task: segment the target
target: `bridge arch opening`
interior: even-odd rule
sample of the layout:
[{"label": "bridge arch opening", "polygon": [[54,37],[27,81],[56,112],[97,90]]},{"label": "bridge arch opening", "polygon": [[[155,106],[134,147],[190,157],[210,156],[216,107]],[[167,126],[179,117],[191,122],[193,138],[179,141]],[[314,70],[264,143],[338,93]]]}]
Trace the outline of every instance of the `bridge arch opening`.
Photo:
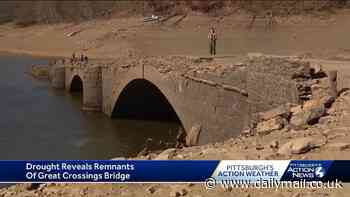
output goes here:
[{"label": "bridge arch opening", "polygon": [[172,106],[166,97],[156,85],[149,81],[144,79],[135,79],[128,83],[128,84],[122,91],[117,100],[112,113],[112,118],[123,118],[141,120],[149,120],[168,121],[177,122],[182,125],[180,120],[177,114]]},{"label": "bridge arch opening", "polygon": [[77,75],[75,75],[72,80],[70,87],[70,92],[74,93],[78,93],[82,94],[83,90],[83,83],[81,78]]},{"label": "bridge arch opening", "polygon": [[[128,135],[138,136],[133,139],[140,142],[139,150],[143,150],[139,153],[149,150],[157,150],[172,147],[180,147],[185,145],[185,130],[183,129],[183,125],[179,117],[166,97],[158,87],[150,81],[143,79],[134,79],[125,86],[118,97],[113,110],[111,117],[120,120],[133,121],[134,125],[133,127],[138,127],[142,125],[142,129],[140,128],[133,130],[129,130]],[[143,130],[147,132],[142,132]]]},{"label": "bridge arch opening", "polygon": [[[112,118],[133,120],[137,121],[135,126],[141,122],[147,121],[147,124],[142,123],[142,129],[148,132],[140,134],[140,129],[135,130],[135,133],[141,141],[140,148],[144,147],[143,151],[146,150],[153,150],[171,147],[179,147],[184,145],[185,131],[184,133],[183,125],[173,107],[165,96],[158,87],[148,80],[142,79],[134,79],[126,85],[126,86],[122,91],[116,101],[112,114]],[[129,135],[133,135],[133,133],[129,133]]]}]

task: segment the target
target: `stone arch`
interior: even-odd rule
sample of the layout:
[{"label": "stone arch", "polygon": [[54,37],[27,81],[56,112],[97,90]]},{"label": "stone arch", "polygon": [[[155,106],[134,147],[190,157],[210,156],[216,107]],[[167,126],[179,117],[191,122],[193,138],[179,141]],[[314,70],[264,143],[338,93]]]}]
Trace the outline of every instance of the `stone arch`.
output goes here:
[{"label": "stone arch", "polygon": [[[105,94],[104,112],[108,114],[111,117],[119,116],[117,114],[120,103],[128,90],[135,90],[131,92],[141,93],[136,97],[141,98],[145,98],[140,95],[146,91],[136,91],[138,90],[146,89],[155,91],[159,93],[147,95],[146,98],[149,98],[146,102],[150,102],[149,99],[155,98],[154,95],[159,95],[156,98],[162,97],[162,99],[154,99],[165,101],[168,103],[162,106],[172,110],[165,110],[165,113],[160,109],[159,113],[153,114],[154,116],[145,119],[153,119],[159,120],[159,114],[166,114],[163,118],[163,120],[175,120],[178,124],[182,126],[184,132],[188,135],[187,131],[191,129],[193,116],[187,111],[188,107],[183,100],[185,97],[178,91],[179,80],[165,75],[161,73],[156,69],[148,65],[147,68],[137,67],[128,68],[128,70],[122,69],[117,69],[110,72],[104,72],[104,77],[114,79],[112,84],[105,83],[105,91],[108,87],[112,88],[107,91],[112,94]],[[146,115],[141,113],[139,118],[143,119]]]},{"label": "stone arch", "polygon": [[102,83],[101,72],[100,67],[87,67],[82,69],[80,68],[66,68],[65,72],[66,84],[65,82],[66,91],[70,92],[79,91],[81,92],[82,100],[82,110],[87,111],[101,111],[102,99]]},{"label": "stone arch", "polygon": [[[228,91],[209,85],[199,82],[193,81],[176,73],[164,73],[159,71],[159,68],[148,65],[143,66],[127,67],[122,67],[111,69],[104,69],[103,75],[104,79],[109,79],[109,82],[104,82],[104,96],[103,111],[111,117],[117,106],[118,100],[125,88],[135,80],[140,79],[148,81],[157,87],[171,105],[182,125],[187,136],[186,141],[187,145],[202,144],[219,139],[223,139],[232,133],[227,128],[240,128],[243,121],[236,122],[232,120],[231,114],[235,115],[236,110],[231,107],[237,107],[237,112],[242,108],[240,95],[234,92]],[[221,103],[229,103],[222,101],[225,99],[230,100],[236,100],[237,105],[224,105]],[[242,115],[237,115],[237,119],[242,120]],[[218,112],[224,114],[223,116],[217,116]]]},{"label": "stone arch", "polygon": [[150,81],[146,79],[142,78],[135,78],[128,83],[121,91],[115,103],[112,113],[111,117],[119,117],[124,118],[126,117],[134,119],[154,120],[177,121],[182,124],[182,123],[175,109],[166,96],[157,86]]},{"label": "stone arch", "polygon": [[144,80],[153,85],[159,90],[169,103],[176,114],[181,124],[185,131],[189,130],[191,126],[191,119],[186,115],[182,99],[180,98],[181,94],[177,90],[178,82],[170,78],[166,78],[153,67],[149,66],[143,68],[141,67],[136,67],[130,68],[126,71],[121,69],[108,73],[114,73],[109,77],[114,79],[109,92],[111,93],[109,99],[106,99],[105,106],[106,106],[105,111],[109,116],[113,117],[113,113],[117,106],[117,102],[123,91],[130,83],[135,82],[134,80]]},{"label": "stone arch", "polygon": [[78,75],[74,75],[72,78],[71,83],[70,81],[69,91],[72,92],[81,92],[82,95],[83,93],[84,87],[82,78]]},{"label": "stone arch", "polygon": [[[144,78],[139,78],[137,77],[130,79],[125,85],[118,87],[119,93],[115,98],[115,101],[111,113],[111,118],[115,118],[139,120],[149,120],[165,122],[172,122],[170,125],[174,125],[175,122],[177,126],[178,125],[177,129],[172,126],[170,128],[171,132],[165,131],[166,133],[161,140],[172,139],[172,140],[167,142],[180,143],[185,143],[186,132],[186,128],[184,124],[183,118],[176,108],[176,102],[175,104],[170,100],[168,98],[169,96],[166,91],[162,91],[162,89],[156,84],[149,80]],[[159,138],[159,135],[151,137]]]}]

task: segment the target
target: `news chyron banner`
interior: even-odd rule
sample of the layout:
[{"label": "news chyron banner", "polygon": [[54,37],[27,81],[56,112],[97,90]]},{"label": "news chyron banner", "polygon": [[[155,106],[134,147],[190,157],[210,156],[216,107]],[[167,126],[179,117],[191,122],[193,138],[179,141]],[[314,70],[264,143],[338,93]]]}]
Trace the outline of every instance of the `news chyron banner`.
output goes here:
[{"label": "news chyron banner", "polygon": [[205,183],[209,180],[220,181],[244,180],[253,183],[259,181],[323,181],[335,181],[350,182],[350,160],[254,160],[163,160],[89,160],[50,160],[42,161],[37,160],[33,161],[0,161],[0,182],[5,183],[17,183],[30,182],[34,183],[51,182],[109,182],[120,183],[125,182],[148,183],[153,182],[166,183],[193,182],[191,183],[201,182]]}]

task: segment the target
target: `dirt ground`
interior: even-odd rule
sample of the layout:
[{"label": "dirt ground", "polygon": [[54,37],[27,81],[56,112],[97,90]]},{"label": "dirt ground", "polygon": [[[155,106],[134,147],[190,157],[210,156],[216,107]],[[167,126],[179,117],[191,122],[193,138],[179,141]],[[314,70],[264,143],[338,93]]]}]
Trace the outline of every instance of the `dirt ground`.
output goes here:
[{"label": "dirt ground", "polygon": [[[0,51],[46,56],[70,56],[73,52],[86,54],[91,58],[115,58],[119,56],[138,55],[169,55],[208,56],[208,50],[207,33],[208,29],[212,24],[217,28],[219,37],[217,50],[219,56],[228,55],[232,56],[255,52],[282,55],[297,55],[312,58],[314,62],[323,64],[325,69],[340,69],[341,74],[349,78],[350,70],[346,62],[334,63],[334,60],[350,60],[350,45],[348,37],[350,30],[350,11],[344,10],[328,17],[296,16],[288,18],[276,18],[277,24],[271,29],[265,29],[265,19],[257,20],[250,29],[246,27],[250,22],[249,16],[241,14],[217,18],[209,17],[197,14],[191,14],[181,20],[178,16],[163,23],[144,23],[141,17],[91,21],[77,24],[38,25],[19,29],[10,24],[0,25]],[[270,144],[274,140],[282,144],[296,138],[309,136],[313,138],[324,138],[326,129],[330,143],[350,143],[350,94],[346,91],[334,104],[330,112],[329,120],[301,131],[284,131],[278,130],[264,137],[254,136],[231,139],[225,142],[206,145],[177,150],[174,159],[350,159],[350,149],[339,150],[326,146],[313,149],[306,153],[287,156],[276,155],[274,149],[270,148]],[[259,196],[284,197],[344,197],[349,196],[350,186],[346,185],[343,189],[335,190],[295,190],[287,189],[282,191],[250,189],[234,189],[230,190],[219,188],[210,191],[206,190],[202,184],[97,184],[46,184],[35,190],[28,190],[26,185],[19,185],[0,190],[0,196],[150,196],[175,196],[177,191],[187,191],[180,195],[193,197],[210,196],[234,196],[255,197]],[[73,36],[66,36],[73,32],[78,32]],[[347,79],[342,86],[347,87]]]},{"label": "dirt ground", "polygon": [[[347,40],[349,30],[350,11],[344,10],[335,15],[330,15],[326,17],[302,16],[297,16],[286,18],[276,18],[276,24],[270,29],[265,27],[266,19],[257,19],[250,27],[251,17],[242,13],[223,17],[210,17],[193,13],[184,18],[175,17],[161,23],[153,22],[144,23],[142,17],[118,18],[107,20],[97,20],[76,24],[39,25],[22,28],[16,28],[11,24],[0,25],[0,51],[6,51],[48,56],[69,56],[74,52],[83,52],[91,57],[106,58],[114,58],[121,55],[127,55],[131,53],[137,53],[143,55],[179,55],[200,56],[209,55],[207,38],[208,28],[213,25],[218,29],[218,40],[217,47],[218,55],[227,55],[244,54],[254,52],[282,55],[305,55],[309,57],[336,58],[347,58],[350,52],[350,47]],[[68,33],[77,32],[74,36],[69,37]]]}]

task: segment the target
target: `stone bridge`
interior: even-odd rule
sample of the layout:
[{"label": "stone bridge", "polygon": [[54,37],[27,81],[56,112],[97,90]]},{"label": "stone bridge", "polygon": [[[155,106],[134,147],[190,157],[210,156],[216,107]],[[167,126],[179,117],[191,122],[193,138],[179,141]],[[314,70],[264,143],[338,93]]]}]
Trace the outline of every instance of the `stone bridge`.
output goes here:
[{"label": "stone bridge", "polygon": [[82,106],[83,110],[101,111],[111,117],[121,117],[143,119],[153,119],[178,120],[182,125],[186,133],[186,144],[191,145],[200,144],[222,140],[239,134],[242,129],[250,124],[257,112],[266,110],[288,102],[297,104],[303,98],[295,76],[308,65],[299,61],[282,58],[272,58],[260,57],[243,59],[240,63],[228,62],[206,58],[172,57],[151,57],[139,59],[122,59],[106,61],[94,61],[87,64],[79,63],[72,65],[68,64],[56,65],[51,69],[51,83],[54,88],[64,88],[68,91],[82,91]]}]

